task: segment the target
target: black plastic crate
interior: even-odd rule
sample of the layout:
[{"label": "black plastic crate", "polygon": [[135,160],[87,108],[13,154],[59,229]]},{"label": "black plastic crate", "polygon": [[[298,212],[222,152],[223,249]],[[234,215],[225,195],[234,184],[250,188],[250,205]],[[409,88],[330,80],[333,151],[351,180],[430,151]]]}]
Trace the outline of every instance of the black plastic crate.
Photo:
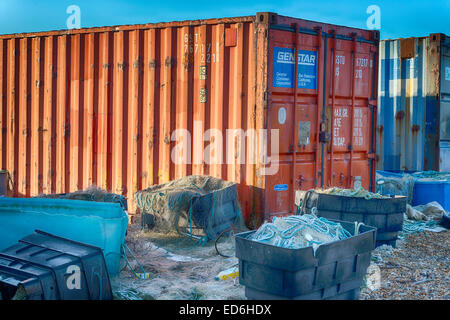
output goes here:
[{"label": "black plastic crate", "polygon": [[314,255],[313,247],[297,249],[284,248],[262,243],[247,238],[256,231],[247,232],[236,235],[236,255],[239,260],[239,282],[246,287],[246,297],[250,299],[357,299],[359,295],[359,290],[363,282],[363,278],[370,263],[371,251],[375,248],[376,228],[364,225],[360,225],[359,234],[354,237],[355,227],[354,223],[334,220],[329,220],[341,223],[343,227],[353,235],[349,238],[324,244],[318,247]]},{"label": "black plastic crate", "polygon": [[[150,193],[157,194],[156,190],[164,190],[167,184],[183,181],[185,185],[189,181],[186,179],[191,179],[191,184],[202,191],[195,194],[183,185],[167,192],[161,191],[161,194],[166,198],[157,204],[158,208],[148,208],[143,202],[140,206],[138,199],[138,205],[142,211],[141,222],[143,230],[147,227],[150,229],[158,225],[158,220],[165,221],[169,226],[186,235],[192,234],[197,237],[204,237],[209,240],[215,240],[224,232],[231,231],[234,226],[241,222],[241,210],[238,198],[237,184],[232,182],[219,179],[207,176],[189,176],[156,187],[151,190],[144,190],[137,193]],[[165,208],[165,203],[170,196],[170,194],[174,195],[186,193],[186,197],[179,197],[183,200],[184,208],[178,211],[187,211],[187,216],[182,215],[177,218],[167,215]],[[198,188],[197,184],[203,186]],[[159,210],[163,211],[162,215]],[[196,229],[192,232],[191,229]]]},{"label": "black plastic crate", "polygon": [[367,199],[359,197],[352,197],[319,193],[311,191],[300,192],[303,202],[303,213],[310,213],[313,207],[317,208],[316,214],[327,219],[333,219],[345,221],[357,221],[377,228],[377,237],[376,246],[387,244],[395,247],[396,241],[398,237],[398,232],[402,230],[404,215],[406,212],[406,197],[402,196],[380,199]]},{"label": "black plastic crate", "polygon": [[59,237],[38,230],[34,233],[20,240],[18,244],[12,246],[0,252],[0,288],[3,299],[11,299],[20,287],[26,294],[26,299],[31,300],[109,300],[113,298],[112,291],[104,257],[100,248]]}]

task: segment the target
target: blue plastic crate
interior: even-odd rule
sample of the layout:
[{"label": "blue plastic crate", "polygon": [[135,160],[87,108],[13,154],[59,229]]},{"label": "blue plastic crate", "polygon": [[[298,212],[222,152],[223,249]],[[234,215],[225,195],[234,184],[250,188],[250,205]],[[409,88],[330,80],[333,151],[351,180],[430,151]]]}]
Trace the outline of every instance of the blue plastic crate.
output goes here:
[{"label": "blue plastic crate", "polygon": [[424,181],[418,180],[414,182],[414,187],[412,203],[413,206],[424,204],[426,204],[433,201],[437,201],[445,210],[450,211],[450,181]]}]

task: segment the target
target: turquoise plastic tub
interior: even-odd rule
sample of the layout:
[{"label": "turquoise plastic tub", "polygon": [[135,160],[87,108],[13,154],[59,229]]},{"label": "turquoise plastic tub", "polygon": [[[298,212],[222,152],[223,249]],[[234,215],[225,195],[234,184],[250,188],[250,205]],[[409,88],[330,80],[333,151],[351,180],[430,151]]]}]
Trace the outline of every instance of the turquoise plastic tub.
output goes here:
[{"label": "turquoise plastic tub", "polygon": [[27,198],[12,198],[0,197],[0,251],[16,243],[22,238],[33,233],[37,229],[59,236],[73,240],[96,246],[102,249],[106,262],[109,274],[113,276],[117,275],[120,269],[121,247],[125,240],[125,236],[128,223],[128,216],[119,203],[97,202],[74,200]]}]

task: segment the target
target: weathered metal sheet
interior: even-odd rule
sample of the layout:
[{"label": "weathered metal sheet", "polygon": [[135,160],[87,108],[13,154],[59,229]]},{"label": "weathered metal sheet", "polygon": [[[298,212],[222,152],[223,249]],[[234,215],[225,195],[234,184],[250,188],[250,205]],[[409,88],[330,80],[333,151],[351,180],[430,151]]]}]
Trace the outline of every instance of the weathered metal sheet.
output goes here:
[{"label": "weathered metal sheet", "polygon": [[[295,191],[336,186],[347,188],[352,187],[355,181],[361,179],[363,188],[373,189],[375,140],[373,127],[376,119],[376,92],[378,41],[378,33],[369,31],[341,27],[278,16],[270,17],[274,21],[270,27],[269,40],[270,45],[268,63],[269,96],[268,129],[276,128],[280,130],[279,174],[266,177],[266,216],[292,213],[296,209],[294,205]],[[294,52],[298,53],[298,66],[286,67],[286,56],[295,56]],[[321,136],[330,135],[330,139],[321,140]]]},{"label": "weathered metal sheet", "polygon": [[444,38],[441,42],[441,46],[440,85],[440,119],[439,124],[440,130],[439,153],[439,167],[440,171],[450,172],[450,37],[441,36]]},{"label": "weathered metal sheet", "polygon": [[[244,205],[248,207],[249,192],[242,186],[255,186],[254,165],[218,162],[210,164],[201,156],[208,144],[200,135],[212,128],[222,131],[235,128],[246,130],[255,128],[256,70],[256,42],[254,17],[236,18],[99,28],[0,36],[0,98],[1,144],[0,167],[12,172],[15,196],[32,196],[41,193],[64,193],[86,188],[93,184],[113,192],[126,195],[130,201],[137,190],[191,174],[207,174],[241,183],[245,198]],[[200,140],[199,153],[191,152],[188,163],[177,164],[172,161],[171,154],[177,142],[173,134],[176,129],[185,129],[192,133],[192,140]],[[201,131],[193,132],[195,122],[201,123]],[[227,44],[225,33],[236,38]],[[130,211],[135,211],[134,201],[131,201]],[[249,155],[257,151],[248,148]]]},{"label": "weathered metal sheet", "polygon": [[444,146],[446,141],[450,141],[450,137],[447,133],[447,128],[450,124],[449,109],[449,94],[450,88],[445,81],[445,66],[450,63],[446,58],[448,50],[446,44],[450,39],[444,35],[438,34],[433,34],[427,37],[389,40],[380,41],[379,86],[379,104],[377,130],[378,157],[377,168],[385,170],[443,170],[447,161],[441,157],[447,153],[440,151],[440,145]]},{"label": "weathered metal sheet", "polygon": [[[133,195],[137,190],[192,174],[206,174],[238,183],[239,196],[244,216],[255,225],[272,214],[282,214],[294,211],[294,190],[333,185],[351,186],[355,177],[361,176],[364,188],[370,188],[373,181],[374,126],[376,115],[377,32],[343,27],[284,17],[269,13],[260,13],[255,16],[48,32],[0,36],[0,135],[1,147],[0,168],[12,172],[15,196],[31,196],[43,193],[61,193],[84,189],[93,184],[112,192],[128,197],[130,213],[136,210]],[[291,77],[303,87],[299,89],[274,87],[274,50],[292,50],[296,45],[298,50],[314,52],[315,61],[305,62],[317,66],[313,79]],[[280,129],[279,160],[271,156],[272,146],[278,141],[271,138],[271,129]],[[319,142],[319,132],[332,134],[337,125],[342,129],[330,142]],[[272,176],[263,174],[273,167],[280,167]]]}]

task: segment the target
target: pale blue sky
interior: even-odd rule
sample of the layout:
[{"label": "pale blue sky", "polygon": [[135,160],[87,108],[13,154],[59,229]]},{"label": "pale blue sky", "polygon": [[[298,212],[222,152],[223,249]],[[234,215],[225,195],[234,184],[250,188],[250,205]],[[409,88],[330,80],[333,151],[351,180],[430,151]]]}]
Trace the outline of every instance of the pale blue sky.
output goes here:
[{"label": "pale blue sky", "polygon": [[68,16],[66,9],[70,4],[78,5],[81,10],[81,27],[105,26],[194,19],[253,15],[257,12],[269,11],[284,15],[312,20],[360,28],[366,28],[366,21],[369,15],[365,12],[368,6],[374,4],[379,6],[381,10],[381,39],[415,36],[423,36],[428,34],[441,32],[450,35],[450,0],[421,1],[415,0],[383,0],[379,1],[375,0],[279,0],[275,1],[261,0],[192,1],[174,0],[159,1],[147,0],[62,0],[58,1],[44,0],[0,0],[0,34],[43,31],[65,29]]}]

